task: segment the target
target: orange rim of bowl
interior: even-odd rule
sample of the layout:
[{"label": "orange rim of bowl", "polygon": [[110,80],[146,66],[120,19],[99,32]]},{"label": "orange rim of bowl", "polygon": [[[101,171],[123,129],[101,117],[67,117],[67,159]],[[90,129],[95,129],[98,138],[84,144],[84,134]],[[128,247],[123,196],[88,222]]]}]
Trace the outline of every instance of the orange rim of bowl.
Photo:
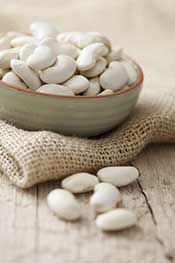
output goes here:
[{"label": "orange rim of bowl", "polygon": [[79,95],[73,96],[69,96],[54,94],[45,93],[34,91],[36,90],[27,89],[20,87],[14,86],[5,82],[1,80],[0,79],[0,84],[1,84],[16,90],[32,94],[41,96],[54,97],[62,98],[81,99],[97,99],[116,96],[123,94],[125,94],[135,89],[140,86],[140,85],[143,81],[144,80],[144,76],[143,72],[141,68],[136,62],[132,60],[137,67],[138,77],[136,81],[129,87],[126,89],[122,89],[112,94],[103,95],[99,96],[83,96]]}]

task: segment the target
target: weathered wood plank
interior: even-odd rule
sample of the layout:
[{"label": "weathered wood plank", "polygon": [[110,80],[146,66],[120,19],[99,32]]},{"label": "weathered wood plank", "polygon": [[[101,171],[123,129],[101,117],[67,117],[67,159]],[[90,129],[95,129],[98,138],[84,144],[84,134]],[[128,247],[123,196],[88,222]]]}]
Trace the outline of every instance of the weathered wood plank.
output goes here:
[{"label": "weathered wood plank", "polygon": [[107,262],[112,263],[118,261],[125,263],[134,262],[145,262],[149,263],[156,262],[165,262],[160,243],[156,239],[156,229],[144,197],[137,183],[123,189],[122,190],[124,200],[123,202],[125,206],[135,210],[138,214],[139,220],[139,226],[128,231],[123,231],[119,233],[107,234],[103,233],[96,228],[94,221],[95,215],[92,209],[89,205],[89,194],[79,196],[79,199],[82,204],[82,219],[76,223],[66,223],[60,220],[50,213],[45,200],[48,192],[58,186],[54,183],[49,183],[51,184],[40,185],[38,195],[38,224],[39,228],[38,239],[38,256],[39,262],[62,262],[81,263],[90,262],[94,263]]},{"label": "weathered wood plank", "polygon": [[36,255],[36,241],[37,233],[35,225],[36,225],[36,207],[36,187],[26,191],[18,189],[13,185],[12,185],[8,179],[3,176],[0,176],[0,240],[0,262],[9,263],[23,263],[21,262],[30,263],[35,261]]},{"label": "weathered wood plank", "polygon": [[156,222],[157,234],[157,238],[162,244],[166,253],[167,257],[175,257],[175,200],[175,145],[167,145],[161,146],[155,145],[151,145],[137,158],[132,162],[141,172],[140,184],[143,191],[151,208],[154,217]]}]

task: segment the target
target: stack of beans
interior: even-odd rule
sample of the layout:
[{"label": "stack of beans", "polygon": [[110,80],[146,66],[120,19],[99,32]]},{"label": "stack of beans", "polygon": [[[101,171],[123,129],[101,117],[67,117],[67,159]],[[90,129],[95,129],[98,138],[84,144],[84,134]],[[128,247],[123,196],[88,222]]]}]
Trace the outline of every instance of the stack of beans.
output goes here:
[{"label": "stack of beans", "polygon": [[125,56],[121,47],[112,47],[109,39],[103,35],[97,32],[69,32],[59,33],[56,27],[44,22],[35,22],[30,25],[30,34],[26,34],[19,32],[9,32],[0,34],[0,79],[5,82],[14,86],[35,90],[37,92],[47,93],[68,96],[98,96],[111,94],[132,85],[137,79],[137,66]]}]

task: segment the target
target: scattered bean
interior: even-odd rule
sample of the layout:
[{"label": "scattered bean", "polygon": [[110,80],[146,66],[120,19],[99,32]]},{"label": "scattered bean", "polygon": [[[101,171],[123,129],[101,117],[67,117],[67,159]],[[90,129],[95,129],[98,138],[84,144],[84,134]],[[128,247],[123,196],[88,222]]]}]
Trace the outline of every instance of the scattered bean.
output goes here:
[{"label": "scattered bean", "polygon": [[90,200],[90,204],[94,207],[96,211],[100,213],[108,211],[116,207],[116,206],[121,200],[121,195],[119,191],[114,185],[107,183],[100,183],[95,186],[95,192],[92,196]]},{"label": "scattered bean", "polygon": [[65,190],[61,189],[55,189],[48,194],[47,198],[47,202],[49,207],[53,213],[62,219],[70,221],[73,221],[79,219],[81,215],[80,206],[80,205],[73,195],[69,192]]},{"label": "scattered bean", "polygon": [[130,227],[136,225],[137,221],[137,219],[136,215],[132,211],[122,208],[118,209],[115,209],[100,215],[97,217],[96,222],[97,227],[104,231],[117,231],[129,228]]},{"label": "scattered bean", "polygon": [[91,174],[82,172],[83,173],[80,173],[74,174],[68,177],[63,180],[62,179],[61,185],[63,188],[73,193],[82,193],[92,191],[94,188],[98,183],[99,182],[97,177]]},{"label": "scattered bean", "polygon": [[130,166],[115,166],[111,167],[107,167],[100,169],[97,173],[97,175],[100,181],[105,182],[111,183],[117,187],[120,187],[125,186],[131,183],[137,179],[139,175],[139,174],[138,170],[134,167]]}]

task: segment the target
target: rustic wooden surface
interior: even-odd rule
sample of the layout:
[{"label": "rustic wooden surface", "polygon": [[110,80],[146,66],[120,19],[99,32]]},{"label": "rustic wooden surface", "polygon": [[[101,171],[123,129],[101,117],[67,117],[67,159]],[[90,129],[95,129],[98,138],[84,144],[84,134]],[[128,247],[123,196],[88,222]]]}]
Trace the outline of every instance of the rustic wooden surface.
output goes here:
[{"label": "rustic wooden surface", "polygon": [[5,263],[31,263],[35,262],[42,263],[113,263],[117,262],[124,263],[166,263],[175,262],[175,201],[175,161],[175,145],[150,145],[131,163],[140,170],[139,180],[131,185],[122,189],[123,199],[123,205],[136,211],[139,220],[138,226],[126,231],[108,234],[103,233],[97,229],[94,223],[95,214],[88,204],[89,198],[89,194],[78,196],[82,204],[83,217],[79,222],[73,223],[66,223],[60,220],[51,213],[48,208],[46,202],[47,193],[58,186],[58,182],[52,182],[39,185],[27,190],[21,190],[12,185],[7,179],[1,176],[0,180],[0,262]]}]

